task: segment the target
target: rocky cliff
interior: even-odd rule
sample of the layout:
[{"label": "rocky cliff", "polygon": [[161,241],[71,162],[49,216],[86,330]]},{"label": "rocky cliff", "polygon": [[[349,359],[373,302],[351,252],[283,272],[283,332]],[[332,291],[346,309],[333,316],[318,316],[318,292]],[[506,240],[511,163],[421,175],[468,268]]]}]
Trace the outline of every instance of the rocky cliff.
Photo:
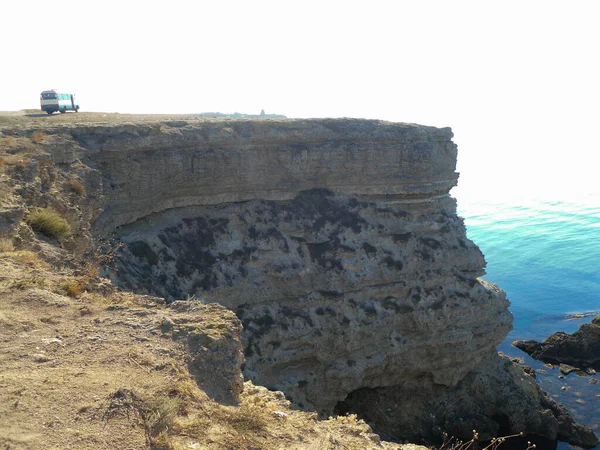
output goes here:
[{"label": "rocky cliff", "polygon": [[[504,292],[479,278],[486,264],[480,251],[468,238],[449,191],[456,183],[456,147],[450,130],[407,124],[345,119],[337,120],[277,120],[167,121],[143,124],[77,125],[47,128],[47,149],[57,164],[85,164],[84,183],[95,195],[88,200],[94,219],[92,234],[98,238],[113,236],[123,244],[107,276],[117,284],[137,292],[207,303],[219,303],[234,311],[243,322],[244,376],[264,386],[283,391],[297,406],[327,414],[350,411],[366,414],[382,432],[395,439],[439,436],[444,431],[462,435],[476,427],[484,435],[521,431],[589,446],[597,442],[591,432],[573,423],[569,416],[537,388],[533,379],[499,358],[495,349],[511,328],[512,318]],[[371,411],[385,404],[385,415]]]}]

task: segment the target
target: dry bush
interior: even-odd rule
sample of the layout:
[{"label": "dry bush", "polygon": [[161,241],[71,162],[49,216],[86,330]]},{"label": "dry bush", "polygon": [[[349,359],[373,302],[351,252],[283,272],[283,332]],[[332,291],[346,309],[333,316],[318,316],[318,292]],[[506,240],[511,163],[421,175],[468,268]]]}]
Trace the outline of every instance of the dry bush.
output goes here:
[{"label": "dry bush", "polygon": [[171,397],[161,392],[157,393],[150,397],[144,398],[140,396],[132,390],[124,389],[119,389],[109,397],[110,402],[104,413],[103,420],[109,421],[113,416],[126,414],[130,418],[130,414],[137,415],[141,420],[144,427],[147,443],[150,448],[169,448],[169,440],[167,432],[172,426],[176,417],[178,416],[182,403],[182,399],[178,397]]},{"label": "dry bush", "polygon": [[15,166],[20,169],[25,169],[27,166],[27,160],[23,159],[19,159],[16,163]]},{"label": "dry bush", "polygon": [[[471,440],[465,442],[454,437],[449,437],[447,433],[443,433],[444,441],[438,450],[473,450],[477,449],[484,450],[498,450],[508,439],[521,438],[524,434],[523,432],[516,434],[494,438],[485,446],[479,444],[479,435],[477,431],[473,429],[473,436]],[[536,444],[532,443],[528,440],[526,450],[532,450],[536,449]]]},{"label": "dry bush", "polygon": [[86,191],[84,186],[79,182],[73,179],[72,179],[70,180],[69,180],[68,184],[71,190],[75,193],[80,196],[85,196]]},{"label": "dry bush", "polygon": [[91,262],[85,262],[80,270],[77,271],[77,276],[72,279],[65,282],[60,286],[65,292],[67,296],[74,298],[78,298],[89,286],[92,281],[98,277],[101,269],[101,261],[95,260]]},{"label": "dry bush", "polygon": [[37,208],[32,211],[27,218],[27,223],[35,230],[52,237],[59,238],[63,238],[67,236],[71,233],[71,228],[68,222],[57,212],[51,208]]},{"label": "dry bush", "polygon": [[65,291],[66,295],[70,297],[75,298],[79,297],[84,291],[88,283],[88,279],[79,278],[65,283],[60,287]]},{"label": "dry bush", "polygon": [[258,432],[266,428],[267,422],[264,416],[264,409],[251,405],[241,405],[232,415],[225,417],[225,421],[240,435],[246,435]]},{"label": "dry bush", "polygon": [[36,131],[32,134],[31,139],[31,141],[36,144],[41,142],[44,138],[46,135],[44,132],[40,131]]},{"label": "dry bush", "polygon": [[14,250],[14,246],[13,241],[7,238],[0,238],[0,253],[13,252]]},{"label": "dry bush", "polygon": [[163,435],[172,425],[179,412],[182,402],[181,398],[177,397],[170,397],[164,394],[159,394],[146,401],[144,407],[140,412],[144,425],[147,440],[150,445],[155,445],[167,437]]}]

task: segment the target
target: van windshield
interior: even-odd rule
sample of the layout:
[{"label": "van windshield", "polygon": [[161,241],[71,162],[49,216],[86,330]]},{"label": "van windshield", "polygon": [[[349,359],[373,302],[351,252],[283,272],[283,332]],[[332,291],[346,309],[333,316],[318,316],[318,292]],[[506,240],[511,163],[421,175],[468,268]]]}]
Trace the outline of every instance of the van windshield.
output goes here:
[{"label": "van windshield", "polygon": [[41,94],[41,95],[43,99],[57,99],[57,94],[53,92],[45,92]]}]

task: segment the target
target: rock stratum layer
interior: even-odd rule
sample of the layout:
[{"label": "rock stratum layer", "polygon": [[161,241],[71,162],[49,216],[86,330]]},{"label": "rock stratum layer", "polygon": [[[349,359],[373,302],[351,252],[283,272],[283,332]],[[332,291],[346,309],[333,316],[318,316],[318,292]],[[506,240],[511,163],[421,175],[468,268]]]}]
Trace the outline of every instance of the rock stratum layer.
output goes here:
[{"label": "rock stratum layer", "polygon": [[[504,291],[480,279],[486,263],[479,249],[468,238],[449,191],[456,183],[456,149],[450,129],[362,120],[325,120],[225,121],[177,121],[140,124],[69,126],[46,129],[48,150],[57,164],[83,163],[89,168],[85,181],[95,219],[93,234],[99,238],[114,234],[123,244],[109,274],[115,283],[141,293],[220,304],[234,311],[243,323],[244,374],[255,382],[284,392],[298,406],[328,414],[336,410],[363,410],[391,438],[437,437],[443,430],[460,436],[475,428],[486,434],[521,431],[590,447],[598,443],[592,432],[576,424],[523,373],[503,366],[495,350],[511,328],[512,321]],[[387,398],[385,418],[368,411],[383,397]],[[472,398],[486,403],[472,413]]]},{"label": "rock stratum layer", "polygon": [[256,199],[267,200],[288,200],[294,198],[300,191],[317,187],[327,187],[338,193],[357,195],[427,197],[446,194],[456,183],[457,175],[453,169],[457,147],[450,141],[451,130],[398,124],[381,125],[375,121],[344,120],[300,121],[233,121],[226,124],[208,122],[196,127],[186,122],[168,122],[163,126],[143,125],[114,127],[110,135],[106,135],[102,126],[72,129],[72,137],[83,147],[94,152],[89,155],[105,178],[110,208],[98,219],[97,227],[112,229],[155,213],[182,207],[202,205],[219,205]]}]

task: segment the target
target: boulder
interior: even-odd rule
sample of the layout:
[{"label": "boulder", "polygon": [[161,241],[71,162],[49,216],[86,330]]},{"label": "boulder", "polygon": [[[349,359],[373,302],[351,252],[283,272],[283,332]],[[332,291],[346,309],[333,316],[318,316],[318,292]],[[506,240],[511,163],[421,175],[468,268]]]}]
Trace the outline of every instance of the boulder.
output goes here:
[{"label": "boulder", "polygon": [[525,341],[514,341],[513,345],[529,354],[535,359],[554,364],[566,364],[581,369],[589,369],[600,370],[600,316],[596,316],[593,320],[591,324],[583,324],[574,334],[569,334],[562,332],[558,332],[550,336],[541,343],[536,341],[529,340]]}]

